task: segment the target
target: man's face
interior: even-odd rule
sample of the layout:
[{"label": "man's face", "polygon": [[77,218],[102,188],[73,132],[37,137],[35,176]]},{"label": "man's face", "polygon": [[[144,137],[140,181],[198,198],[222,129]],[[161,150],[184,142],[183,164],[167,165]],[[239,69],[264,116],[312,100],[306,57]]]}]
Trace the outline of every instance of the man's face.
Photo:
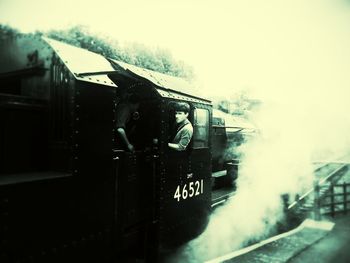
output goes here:
[{"label": "man's face", "polygon": [[182,111],[176,111],[175,114],[175,120],[177,124],[178,122],[178,124],[182,122],[186,119],[187,119],[188,115],[189,114]]}]

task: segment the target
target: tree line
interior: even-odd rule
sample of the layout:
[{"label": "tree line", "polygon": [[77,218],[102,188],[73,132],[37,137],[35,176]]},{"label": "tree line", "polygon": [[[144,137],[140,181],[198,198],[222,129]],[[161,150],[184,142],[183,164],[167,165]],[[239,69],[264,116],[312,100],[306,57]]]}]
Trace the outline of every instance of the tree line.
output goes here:
[{"label": "tree line", "polygon": [[[67,29],[53,29],[46,32],[37,31],[31,34],[40,36],[44,36],[95,52],[109,58],[115,59],[127,63],[166,74],[191,80],[194,78],[193,68],[182,61],[175,60],[170,51],[165,49],[157,49],[153,50],[139,43],[133,43],[123,48],[117,40],[95,34],[90,32],[86,26],[78,25]],[[13,37],[21,33],[20,31],[7,25],[0,25],[0,38]]]}]

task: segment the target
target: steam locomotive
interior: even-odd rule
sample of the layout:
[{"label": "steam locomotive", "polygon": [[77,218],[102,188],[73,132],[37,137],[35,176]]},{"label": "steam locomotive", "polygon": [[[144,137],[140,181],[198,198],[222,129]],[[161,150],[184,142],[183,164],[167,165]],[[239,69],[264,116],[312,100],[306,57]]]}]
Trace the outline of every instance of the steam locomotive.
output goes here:
[{"label": "steam locomotive", "polygon": [[[244,131],[250,132],[251,127],[224,123],[231,117],[213,109],[210,100],[197,95],[185,80],[144,69],[105,57],[49,38],[21,35],[16,37],[0,39],[0,121],[0,262],[121,262],[136,259],[152,262],[159,260],[159,255],[164,248],[175,246],[200,234],[206,226],[214,202],[220,203],[223,197],[214,194],[227,189],[232,190],[238,167],[237,157],[224,152],[244,140]],[[134,136],[135,152],[131,153],[117,147],[115,126],[117,105],[124,97],[136,93],[142,98]],[[187,150],[181,152],[170,150],[167,145],[174,120],[173,102],[184,101],[191,105],[189,118],[194,128],[194,135]]]}]

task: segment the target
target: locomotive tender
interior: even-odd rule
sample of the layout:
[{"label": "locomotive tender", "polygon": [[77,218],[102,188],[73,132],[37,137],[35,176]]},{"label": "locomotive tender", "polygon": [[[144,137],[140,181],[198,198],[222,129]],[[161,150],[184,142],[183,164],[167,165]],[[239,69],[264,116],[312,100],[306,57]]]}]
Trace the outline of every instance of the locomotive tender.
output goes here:
[{"label": "locomotive tender", "polygon": [[[223,114],[213,117],[212,103],[207,99],[194,95],[188,83],[184,80],[137,67],[50,39],[24,35],[0,40],[0,118],[1,122],[0,137],[0,262],[118,262],[129,259],[131,255],[152,262],[157,261],[160,252],[165,247],[173,246],[190,239],[202,232],[207,223],[212,204],[213,180],[220,177],[231,183],[236,176],[237,162],[226,158],[223,153],[230,140],[236,141],[240,130],[234,130],[230,138]],[[117,105],[126,95],[136,93],[142,98],[134,139],[136,153],[129,153],[117,147],[115,126]],[[194,134],[188,149],[182,152],[170,150],[167,145],[174,120],[173,102],[184,101],[190,104],[191,110],[189,118],[194,128]]]}]

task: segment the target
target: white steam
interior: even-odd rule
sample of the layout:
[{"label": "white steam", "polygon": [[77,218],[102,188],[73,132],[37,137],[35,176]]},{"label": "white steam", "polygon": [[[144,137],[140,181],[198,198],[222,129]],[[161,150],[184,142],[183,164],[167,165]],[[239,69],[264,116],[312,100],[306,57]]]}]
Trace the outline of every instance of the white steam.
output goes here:
[{"label": "white steam", "polygon": [[[204,261],[232,251],[241,247],[253,239],[262,238],[275,228],[277,222],[283,218],[283,205],[281,195],[288,193],[293,198],[294,194],[302,193],[312,187],[314,179],[312,162],[318,160],[334,160],[350,152],[350,123],[348,115],[350,107],[346,102],[349,96],[343,97],[337,88],[329,88],[330,96],[322,96],[321,92],[314,96],[305,97],[307,92],[292,91],[286,96],[275,97],[265,100],[258,112],[254,112],[252,120],[260,130],[260,134],[246,143],[239,149],[243,155],[238,177],[236,194],[229,202],[215,211],[205,232],[186,247],[183,254],[188,262]],[[335,99],[335,103],[331,103],[331,98]]]},{"label": "white steam", "polygon": [[[267,47],[267,54],[257,54],[259,69],[252,63],[251,70],[244,68],[248,85],[253,88],[254,96],[260,98],[263,102],[259,111],[253,113],[252,119],[262,135],[249,142],[240,149],[243,154],[242,164],[239,171],[238,188],[235,196],[223,207],[214,213],[207,229],[199,238],[191,242],[185,250],[186,260],[196,262],[212,258],[245,245],[249,240],[263,236],[270,231],[283,216],[283,208],[280,195],[287,193],[294,195],[310,188],[314,180],[312,162],[319,160],[335,160],[350,152],[350,81],[348,71],[350,67],[350,53],[346,45],[350,44],[349,37],[350,30],[345,28],[344,14],[349,13],[349,9],[340,9],[337,2],[332,4],[326,0],[321,3],[311,2],[304,5],[296,4],[290,13],[280,13],[291,18],[293,11],[297,18],[287,23],[284,19],[276,21],[280,27],[286,26],[285,31],[266,40],[275,48],[275,54]],[[240,73],[241,69],[235,70],[235,61],[232,67],[221,71],[221,75],[227,76],[231,73],[233,80],[236,72]],[[232,83],[220,81],[210,86],[228,86]],[[242,52],[249,52],[245,48]],[[278,42],[277,46],[273,41]]]}]

